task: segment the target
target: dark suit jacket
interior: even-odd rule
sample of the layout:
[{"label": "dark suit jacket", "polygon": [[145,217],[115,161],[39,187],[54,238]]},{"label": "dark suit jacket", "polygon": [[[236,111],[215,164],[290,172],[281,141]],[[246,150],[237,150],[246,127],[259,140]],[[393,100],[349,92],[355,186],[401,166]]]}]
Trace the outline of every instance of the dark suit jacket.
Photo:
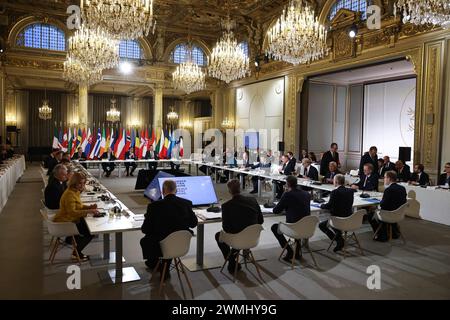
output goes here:
[{"label": "dark suit jacket", "polygon": [[402,186],[394,183],[384,190],[383,197],[380,203],[380,207],[382,210],[393,211],[397,209],[401,206],[407,202],[407,196],[406,189]]},{"label": "dark suit jacket", "polygon": [[222,227],[225,232],[233,234],[239,233],[247,227],[251,225],[258,224],[262,224],[264,220],[262,214],[260,207],[256,199],[252,197],[248,197],[240,195],[236,195],[230,200],[226,202],[222,205]]},{"label": "dark suit jacket", "polygon": [[[314,166],[310,165],[308,169],[307,177],[314,181],[318,181],[319,179],[319,175],[318,171]],[[304,172],[301,172],[300,175],[301,177],[305,177],[303,175]]]},{"label": "dark suit jacket", "polygon": [[410,181],[411,175],[411,173],[409,167],[405,166],[404,166],[401,172],[399,170],[395,171],[397,172],[397,180],[400,182],[406,182]]},{"label": "dark suit jacket", "polygon": [[310,207],[311,195],[307,192],[299,189],[295,189],[287,192],[284,192],[279,202],[273,210],[273,213],[278,214],[283,213],[281,212],[286,211],[286,223],[294,223],[298,221],[302,218],[310,215]]},{"label": "dark suit jacket", "polygon": [[388,171],[395,171],[395,166],[392,162],[388,162],[390,163],[383,165],[381,175],[381,177],[384,177],[384,174]]},{"label": "dark suit jacket", "polygon": [[352,189],[347,188],[343,186],[341,186],[331,192],[329,202],[321,205],[321,208],[330,210],[331,215],[341,217],[347,217],[352,214],[352,210],[354,197],[354,193]]},{"label": "dark suit jacket", "polygon": [[128,160],[136,160],[138,159],[136,155],[135,154],[131,154],[130,151],[127,151],[125,154],[125,159]]},{"label": "dark suit jacket", "polygon": [[198,220],[192,209],[192,202],[175,196],[176,195],[168,195],[163,199],[152,203],[148,205],[147,211],[144,222],[140,230],[146,235],[157,241],[161,241],[169,235],[174,232],[182,230],[188,230],[197,226]]},{"label": "dark suit jacket", "polygon": [[151,155],[151,151],[148,151],[147,152],[145,158],[146,159],[151,159],[158,160],[158,156],[156,152],[154,151],[152,151],[153,153],[153,155]]},{"label": "dark suit jacket", "polygon": [[329,163],[334,161],[335,162],[339,165],[340,164],[339,157],[339,153],[337,152],[334,153],[334,158],[333,156],[331,152],[332,151],[328,151],[324,153],[320,162],[320,173],[322,176],[326,176],[329,171]]},{"label": "dark suit jacket", "polygon": [[291,160],[284,164],[282,168],[282,173],[285,175],[291,175],[295,170],[295,162],[291,162],[293,161]]},{"label": "dark suit jacket", "polygon": [[360,180],[358,184],[358,186],[359,190],[370,191],[378,191],[378,174],[374,173],[373,173],[367,178],[367,182],[366,180],[366,176],[364,174],[360,175]]},{"label": "dark suit jacket", "polygon": [[52,174],[53,169],[55,168],[58,163],[58,162],[55,157],[50,157],[50,158],[47,163],[48,167],[47,176],[48,174],[48,176]]},{"label": "dark suit jacket", "polygon": [[363,168],[365,164],[370,163],[372,164],[374,168],[374,173],[375,171],[378,175],[378,160],[376,157],[374,158],[373,159],[367,151],[362,157],[360,163],[359,170],[359,174],[363,174]]},{"label": "dark suit jacket", "polygon": [[427,173],[423,172],[420,174],[420,178],[419,179],[419,174],[415,173],[412,174],[410,180],[411,181],[419,183],[419,185],[429,185],[429,176]]},{"label": "dark suit jacket", "polygon": [[[330,172],[328,171],[323,180],[324,184],[325,183],[334,183],[332,182],[334,178],[337,174],[341,174],[342,173],[338,170],[334,171],[336,172]],[[331,182],[330,181],[331,179]]]},{"label": "dark suit jacket", "polygon": [[61,182],[55,178],[53,178],[48,184],[44,192],[45,199],[45,203],[46,207],[50,209],[55,210],[60,208],[60,199],[66,188],[66,184]]},{"label": "dark suit jacket", "polygon": [[108,155],[108,153],[106,152],[102,155],[102,159],[106,159],[111,161],[115,161],[116,159],[116,158],[112,152],[109,158]]},{"label": "dark suit jacket", "polygon": [[81,158],[78,153],[79,152],[76,152],[73,157],[72,159],[75,160],[86,160],[87,158],[84,152],[82,152]]},{"label": "dark suit jacket", "polygon": [[450,186],[450,178],[447,178],[447,174],[445,173],[443,174],[441,174],[438,180],[438,185],[441,186],[445,185],[447,181],[448,181],[448,182]]}]

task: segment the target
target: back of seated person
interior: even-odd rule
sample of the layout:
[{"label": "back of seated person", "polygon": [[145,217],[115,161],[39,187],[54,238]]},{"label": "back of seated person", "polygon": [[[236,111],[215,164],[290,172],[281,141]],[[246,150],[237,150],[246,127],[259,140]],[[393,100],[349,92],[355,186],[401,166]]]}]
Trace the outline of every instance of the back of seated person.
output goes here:
[{"label": "back of seated person", "polygon": [[57,151],[53,153],[53,157],[50,158],[48,162],[48,168],[47,175],[50,176],[57,164],[61,162],[63,154],[63,152],[61,151]]},{"label": "back of seated person", "polygon": [[62,164],[58,164],[55,168],[52,175],[53,177],[48,183],[45,189],[44,193],[45,199],[45,203],[46,207],[50,209],[55,210],[60,208],[60,200],[66,188],[67,174],[67,168]]}]

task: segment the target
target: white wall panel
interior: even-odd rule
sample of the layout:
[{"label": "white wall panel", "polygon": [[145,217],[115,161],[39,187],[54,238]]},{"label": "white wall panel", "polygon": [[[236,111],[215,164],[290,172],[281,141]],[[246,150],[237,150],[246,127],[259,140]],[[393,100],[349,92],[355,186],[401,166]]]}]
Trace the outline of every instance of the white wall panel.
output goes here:
[{"label": "white wall panel", "polygon": [[311,83],[309,93],[308,116],[308,149],[317,152],[328,150],[333,139],[334,95],[334,86],[332,85]]}]

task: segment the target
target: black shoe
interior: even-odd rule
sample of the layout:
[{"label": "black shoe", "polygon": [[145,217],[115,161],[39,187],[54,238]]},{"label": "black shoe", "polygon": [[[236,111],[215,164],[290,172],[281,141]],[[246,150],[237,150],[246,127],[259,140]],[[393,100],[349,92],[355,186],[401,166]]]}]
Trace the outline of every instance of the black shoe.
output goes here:
[{"label": "black shoe", "polygon": [[255,194],[259,192],[257,190],[253,190],[249,193],[251,194]]},{"label": "black shoe", "polygon": [[134,177],[133,173],[130,173],[130,176]]},{"label": "black shoe", "polygon": [[335,252],[341,251],[343,249],[344,245],[344,243],[342,242],[338,242],[336,246],[333,250]]},{"label": "black shoe", "polygon": [[293,255],[294,254],[287,254],[281,259],[285,261],[285,262],[292,263]]},{"label": "black shoe", "polygon": [[[228,265],[227,269],[230,274],[234,274],[235,270],[235,266],[237,265],[234,264],[228,264]],[[241,264],[239,262],[237,269],[237,271],[240,271],[242,268]]]}]

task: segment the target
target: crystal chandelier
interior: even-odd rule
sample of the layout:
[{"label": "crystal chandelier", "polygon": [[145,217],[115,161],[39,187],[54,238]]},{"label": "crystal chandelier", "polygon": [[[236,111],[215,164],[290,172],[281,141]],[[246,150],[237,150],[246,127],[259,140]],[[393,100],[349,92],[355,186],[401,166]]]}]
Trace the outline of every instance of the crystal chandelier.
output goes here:
[{"label": "crystal chandelier", "polygon": [[179,114],[174,111],[173,107],[171,107],[171,111],[167,114],[167,118],[168,122],[173,124],[174,123],[179,119]]},{"label": "crystal chandelier", "polygon": [[302,0],[291,0],[288,6],[284,9],[282,14],[278,19],[275,24],[268,32],[268,38],[269,44],[267,53],[272,55],[277,60],[284,61],[295,65],[304,63],[308,63],[322,58],[328,51],[326,42],[327,32],[324,26],[319,23],[317,17],[315,17],[314,10]]},{"label": "crystal chandelier", "polygon": [[231,30],[235,24],[228,17],[226,21],[222,23],[223,26],[226,30],[212,51],[211,56],[209,60],[208,73],[210,76],[221,80],[230,83],[231,81],[243,78],[250,74],[249,59],[242,48],[238,45],[234,34]]},{"label": "crystal chandelier", "polygon": [[89,86],[98,82],[102,81],[102,70],[97,69],[93,70],[88,69],[82,65],[79,61],[69,56],[64,63],[64,67],[63,78],[68,81],[80,85],[85,85]]},{"label": "crystal chandelier", "polygon": [[222,124],[221,124],[224,129],[232,129],[234,126],[234,122],[228,119],[228,117],[226,117],[222,122]]},{"label": "crystal chandelier", "polygon": [[173,82],[175,89],[184,91],[188,94],[194,92],[203,90],[205,87],[205,79],[206,75],[202,70],[200,66],[193,62],[192,55],[192,47],[193,46],[189,45],[187,51],[187,58],[186,62],[179,64],[176,69],[172,74]]},{"label": "crystal chandelier", "polygon": [[121,113],[120,112],[116,107],[117,101],[113,94],[113,96],[111,100],[110,99],[111,104],[110,109],[107,113],[106,120],[113,123],[118,122],[120,122],[120,117]]},{"label": "crystal chandelier", "polygon": [[49,102],[46,96],[46,88],[45,90],[45,95],[42,105],[39,109],[39,118],[43,120],[48,120],[52,118],[52,109],[53,108],[49,107]]},{"label": "crystal chandelier", "polygon": [[446,29],[450,29],[450,2],[446,0],[398,0],[395,5],[394,10],[394,14],[397,15],[397,10],[401,12],[403,16],[403,23],[410,22],[417,25],[424,24],[428,24],[439,25]]},{"label": "crystal chandelier", "polygon": [[81,6],[84,22],[91,27],[97,28],[99,27],[105,30],[117,39],[136,39],[148,35],[153,23],[153,0],[81,0]]},{"label": "crystal chandelier", "polygon": [[119,50],[118,41],[113,39],[105,32],[99,28],[94,29],[88,28],[85,26],[81,26],[69,40],[69,49],[68,53],[70,57],[77,60],[88,70],[100,70],[114,68],[119,64]]}]

